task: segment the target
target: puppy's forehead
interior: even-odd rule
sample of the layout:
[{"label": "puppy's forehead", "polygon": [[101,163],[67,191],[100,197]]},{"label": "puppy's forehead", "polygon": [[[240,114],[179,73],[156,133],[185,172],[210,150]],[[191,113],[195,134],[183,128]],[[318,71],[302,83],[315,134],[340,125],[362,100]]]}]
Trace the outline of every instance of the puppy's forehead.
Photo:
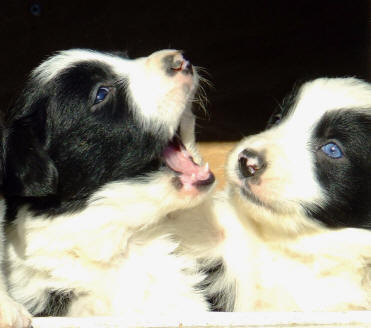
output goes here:
[{"label": "puppy's forehead", "polygon": [[125,76],[129,74],[133,66],[133,61],[116,54],[105,53],[97,52],[93,50],[79,49],[71,49],[73,50],[62,51],[54,55],[46,60],[41,64],[31,73],[31,77],[41,84],[45,84],[57,76],[63,71],[69,68],[71,68],[80,63],[89,62],[94,62],[103,64],[109,67],[115,73],[119,76]]},{"label": "puppy's forehead", "polygon": [[330,79],[322,78],[307,83],[303,85],[298,94],[295,104],[292,109],[292,116],[299,118],[301,122],[314,123],[320,119],[326,112],[342,109],[352,110],[371,113],[371,87],[369,84],[354,78],[334,78]]}]

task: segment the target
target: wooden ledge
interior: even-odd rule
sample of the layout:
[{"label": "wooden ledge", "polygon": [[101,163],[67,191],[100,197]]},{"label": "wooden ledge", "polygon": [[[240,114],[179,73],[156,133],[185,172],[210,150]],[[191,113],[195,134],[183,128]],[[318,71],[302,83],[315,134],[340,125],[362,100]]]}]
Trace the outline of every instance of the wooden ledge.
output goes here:
[{"label": "wooden ledge", "polygon": [[261,312],[239,313],[207,313],[190,317],[161,317],[133,319],[126,319],[115,317],[66,318],[34,318],[33,323],[33,328],[117,328],[121,327],[152,328],[228,328],[287,328],[298,327],[305,328],[356,327],[371,327],[371,311],[356,311],[354,312]]}]

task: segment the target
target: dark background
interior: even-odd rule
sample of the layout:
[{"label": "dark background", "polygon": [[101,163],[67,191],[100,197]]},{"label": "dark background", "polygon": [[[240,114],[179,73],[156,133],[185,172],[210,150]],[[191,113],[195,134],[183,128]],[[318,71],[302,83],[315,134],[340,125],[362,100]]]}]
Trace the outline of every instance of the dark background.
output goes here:
[{"label": "dark background", "polygon": [[55,51],[75,47],[85,47],[103,50],[127,50],[130,57],[144,56],[163,48],[183,49],[193,63],[206,69],[213,88],[208,90],[208,116],[199,111],[198,139],[203,141],[238,140],[244,135],[256,132],[263,128],[270,114],[297,82],[320,76],[355,76],[365,79],[369,78],[369,1],[345,0],[304,1],[299,0],[193,1],[77,1],[40,0],[35,1],[7,0],[2,2],[0,9],[1,53],[0,75],[1,79],[0,104],[4,107],[8,106],[21,87],[29,71],[48,55]]}]

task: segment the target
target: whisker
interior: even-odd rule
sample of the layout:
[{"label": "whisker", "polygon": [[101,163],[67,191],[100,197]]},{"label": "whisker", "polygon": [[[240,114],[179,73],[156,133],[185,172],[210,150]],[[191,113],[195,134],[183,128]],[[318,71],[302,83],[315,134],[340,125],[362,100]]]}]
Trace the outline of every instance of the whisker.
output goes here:
[{"label": "whisker", "polygon": [[209,89],[214,87],[213,86],[209,79],[204,76],[207,75],[210,77],[210,75],[205,68],[197,66],[194,66],[195,69],[199,75],[199,87],[194,99],[193,98],[193,103],[197,104],[200,107],[204,114],[208,116],[207,108],[206,108],[209,101],[206,89],[209,88]]}]

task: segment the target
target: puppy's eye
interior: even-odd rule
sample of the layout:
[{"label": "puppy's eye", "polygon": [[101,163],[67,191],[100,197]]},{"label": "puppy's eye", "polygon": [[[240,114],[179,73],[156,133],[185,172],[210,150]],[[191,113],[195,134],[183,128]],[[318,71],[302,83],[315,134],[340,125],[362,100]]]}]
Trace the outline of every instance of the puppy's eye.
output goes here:
[{"label": "puppy's eye", "polygon": [[271,119],[271,124],[273,125],[277,124],[281,121],[282,117],[282,114],[280,113],[276,113],[278,114],[273,115]]},{"label": "puppy's eye", "polygon": [[94,105],[99,103],[103,101],[109,93],[110,92],[110,88],[106,87],[100,87],[97,92],[96,95],[94,103]]},{"label": "puppy's eye", "polygon": [[343,157],[343,155],[342,151],[338,145],[332,142],[329,143],[321,147],[321,149],[327,156],[331,158],[336,159]]},{"label": "puppy's eye", "polygon": [[279,124],[282,118],[282,113],[276,113],[272,115],[271,115],[266,126],[266,129],[268,129],[274,125],[278,124],[278,122]]}]

